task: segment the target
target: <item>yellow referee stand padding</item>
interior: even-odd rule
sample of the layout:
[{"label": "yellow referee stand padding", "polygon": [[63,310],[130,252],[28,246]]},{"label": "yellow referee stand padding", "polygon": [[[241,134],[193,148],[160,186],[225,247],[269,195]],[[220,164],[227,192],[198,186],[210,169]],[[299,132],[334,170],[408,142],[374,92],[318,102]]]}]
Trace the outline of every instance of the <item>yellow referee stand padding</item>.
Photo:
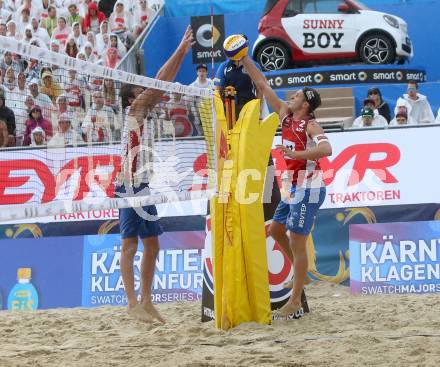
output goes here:
[{"label": "yellow referee stand padding", "polygon": [[253,100],[245,105],[234,128],[228,132],[221,99],[216,95],[215,99],[216,121],[216,136],[218,180],[219,195],[210,201],[212,235],[215,317],[216,327],[226,330],[245,322],[271,323],[271,315],[264,215],[262,200],[266,170],[273,139],[278,123],[278,115],[272,114],[260,122],[260,100]]}]

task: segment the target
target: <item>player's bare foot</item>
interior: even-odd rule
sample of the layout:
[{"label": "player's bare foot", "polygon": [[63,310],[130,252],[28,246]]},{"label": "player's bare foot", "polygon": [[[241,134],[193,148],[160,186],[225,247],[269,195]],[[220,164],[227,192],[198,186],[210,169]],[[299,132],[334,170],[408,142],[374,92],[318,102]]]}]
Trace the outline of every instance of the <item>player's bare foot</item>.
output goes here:
[{"label": "player's bare foot", "polygon": [[157,320],[163,324],[167,323],[166,322],[165,320],[151,302],[144,302],[143,304],[142,302],[142,307],[148,314],[153,320]]},{"label": "player's bare foot", "polygon": [[149,323],[153,322],[153,319],[149,313],[139,304],[138,304],[134,306],[129,306],[127,309],[128,314],[132,317],[140,321],[144,322]]},{"label": "player's bare foot", "polygon": [[[289,289],[293,288],[293,279],[287,282],[283,283],[283,288],[289,288]],[[314,281],[308,276],[306,276],[304,281],[304,285],[307,285],[312,283]]]},{"label": "player's bare foot", "polygon": [[275,311],[275,314],[279,317],[286,317],[297,312],[302,308],[302,304],[301,303],[291,302],[289,301],[281,308]]}]

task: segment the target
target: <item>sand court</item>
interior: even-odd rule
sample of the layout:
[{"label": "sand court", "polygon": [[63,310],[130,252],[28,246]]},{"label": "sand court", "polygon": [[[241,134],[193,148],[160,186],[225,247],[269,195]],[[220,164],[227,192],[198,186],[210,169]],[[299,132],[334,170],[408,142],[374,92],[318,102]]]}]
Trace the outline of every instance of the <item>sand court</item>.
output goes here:
[{"label": "sand court", "polygon": [[289,321],[276,321],[270,326],[244,324],[227,332],[215,329],[212,322],[201,324],[200,319],[200,302],[194,302],[162,304],[157,307],[167,321],[166,325],[140,323],[129,317],[124,308],[108,307],[93,309],[60,309],[22,313],[0,312],[0,367],[36,366],[47,367],[53,366],[92,367],[121,366],[183,366],[188,367],[259,366],[438,366],[440,359],[440,326],[438,298],[435,294],[417,295],[351,296],[347,287],[319,282],[307,286],[307,294],[312,312],[299,320]]}]

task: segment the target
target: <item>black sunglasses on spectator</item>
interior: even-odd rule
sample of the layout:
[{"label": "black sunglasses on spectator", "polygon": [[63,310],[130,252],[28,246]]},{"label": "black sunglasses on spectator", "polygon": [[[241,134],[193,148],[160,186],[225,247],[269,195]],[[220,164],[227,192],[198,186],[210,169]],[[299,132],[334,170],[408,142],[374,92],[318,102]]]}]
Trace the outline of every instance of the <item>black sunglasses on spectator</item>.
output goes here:
[{"label": "black sunglasses on spectator", "polygon": [[367,94],[370,95],[376,95],[379,93],[376,91],[371,91]]}]

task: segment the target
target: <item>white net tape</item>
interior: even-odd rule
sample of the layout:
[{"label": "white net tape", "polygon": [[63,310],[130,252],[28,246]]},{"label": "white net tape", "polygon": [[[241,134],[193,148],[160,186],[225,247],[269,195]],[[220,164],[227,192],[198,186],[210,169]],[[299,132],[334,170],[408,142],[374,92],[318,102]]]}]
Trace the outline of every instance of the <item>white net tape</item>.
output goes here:
[{"label": "white net tape", "polygon": [[144,76],[128,73],[121,70],[113,69],[108,68],[79,59],[72,58],[62,54],[45,49],[20,42],[12,38],[0,36],[0,50],[7,51],[26,58],[40,60],[60,67],[67,70],[75,70],[80,73],[86,71],[89,75],[116,80],[116,81],[138,85],[148,88],[157,89],[166,92],[171,92],[180,93],[186,95],[205,97],[212,96],[212,90],[182,85],[177,83],[167,82]]}]

